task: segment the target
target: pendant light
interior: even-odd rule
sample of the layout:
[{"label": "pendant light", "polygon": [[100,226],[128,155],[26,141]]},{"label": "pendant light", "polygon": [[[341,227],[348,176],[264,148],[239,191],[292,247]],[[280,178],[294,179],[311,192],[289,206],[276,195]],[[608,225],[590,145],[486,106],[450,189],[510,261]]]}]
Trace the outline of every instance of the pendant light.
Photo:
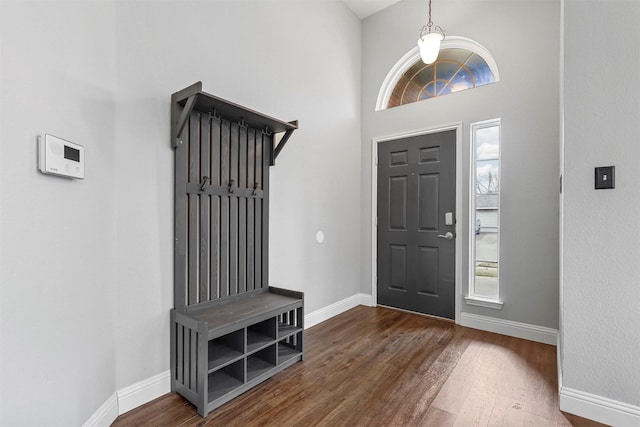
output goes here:
[{"label": "pendant light", "polygon": [[428,1],[428,21],[426,25],[421,28],[418,44],[422,61],[426,64],[432,64],[437,58],[439,53],[441,42],[445,37],[445,33],[442,28],[433,24],[431,16],[431,0]]}]

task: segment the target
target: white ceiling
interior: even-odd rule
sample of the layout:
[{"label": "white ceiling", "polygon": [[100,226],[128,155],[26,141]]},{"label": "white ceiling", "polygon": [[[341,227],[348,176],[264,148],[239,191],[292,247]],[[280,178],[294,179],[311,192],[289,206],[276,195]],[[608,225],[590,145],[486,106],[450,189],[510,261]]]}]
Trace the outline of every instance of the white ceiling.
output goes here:
[{"label": "white ceiling", "polygon": [[342,0],[361,20],[391,5],[396,3],[401,0]]}]

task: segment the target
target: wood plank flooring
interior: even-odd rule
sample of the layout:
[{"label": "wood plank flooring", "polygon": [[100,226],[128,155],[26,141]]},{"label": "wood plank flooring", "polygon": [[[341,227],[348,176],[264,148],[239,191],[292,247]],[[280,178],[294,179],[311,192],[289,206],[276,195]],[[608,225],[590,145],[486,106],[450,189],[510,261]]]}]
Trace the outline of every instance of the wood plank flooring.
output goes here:
[{"label": "wood plank flooring", "polygon": [[602,426],[597,423],[561,412],[558,407],[556,349],[551,346],[462,327],[446,322],[383,307],[373,308],[359,306],[307,330],[305,334],[305,359],[214,411],[206,418],[201,418],[191,404],[177,394],[168,394],[121,416],[113,423],[115,427],[138,426],[469,426]]}]

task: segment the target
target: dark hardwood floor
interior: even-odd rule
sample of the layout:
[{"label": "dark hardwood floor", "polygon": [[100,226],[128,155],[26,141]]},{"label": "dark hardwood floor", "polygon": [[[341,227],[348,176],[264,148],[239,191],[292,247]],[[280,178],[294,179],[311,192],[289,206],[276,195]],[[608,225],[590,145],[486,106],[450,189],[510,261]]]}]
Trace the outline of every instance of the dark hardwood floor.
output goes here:
[{"label": "dark hardwood floor", "polygon": [[359,306],[305,331],[305,359],[214,411],[206,418],[201,418],[191,404],[177,394],[168,394],[119,417],[112,426],[431,426],[600,426],[600,424],[561,412],[558,407],[556,348],[551,346],[462,327],[450,323],[391,309]]}]

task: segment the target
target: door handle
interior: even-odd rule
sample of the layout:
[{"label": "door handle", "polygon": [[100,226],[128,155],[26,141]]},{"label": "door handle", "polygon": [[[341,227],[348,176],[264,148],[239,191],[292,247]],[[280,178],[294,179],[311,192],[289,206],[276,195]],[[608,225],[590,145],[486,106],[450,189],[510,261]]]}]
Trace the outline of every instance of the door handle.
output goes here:
[{"label": "door handle", "polygon": [[448,240],[453,240],[454,238],[454,237],[453,233],[449,232],[447,232],[443,235],[439,235],[436,237],[441,238]]}]

